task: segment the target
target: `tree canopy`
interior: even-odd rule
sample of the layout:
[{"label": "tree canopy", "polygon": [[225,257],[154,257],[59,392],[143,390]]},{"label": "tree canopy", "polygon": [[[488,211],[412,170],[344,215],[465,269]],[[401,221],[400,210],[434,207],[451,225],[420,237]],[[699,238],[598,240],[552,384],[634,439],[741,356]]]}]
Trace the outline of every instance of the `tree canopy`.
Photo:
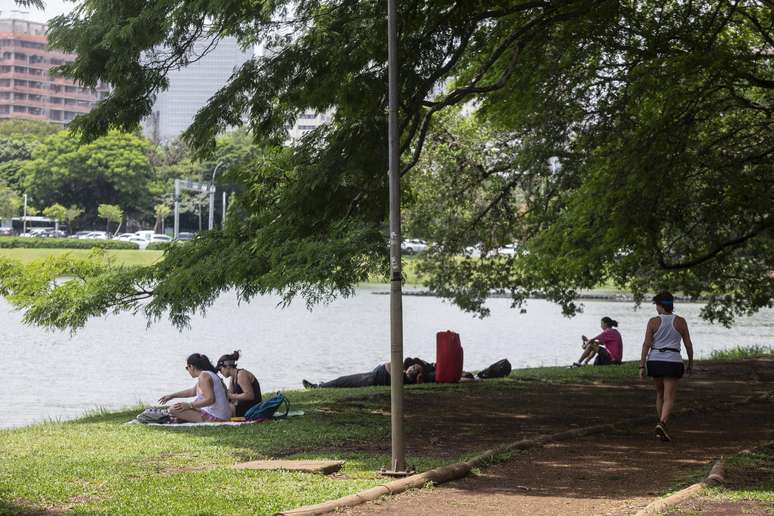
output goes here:
[{"label": "tree canopy", "polygon": [[48,205],[56,202],[66,205],[74,204],[84,207],[93,218],[97,216],[97,203],[121,205],[130,215],[138,216],[141,212],[152,212],[153,200],[149,194],[149,184],[153,178],[153,171],[148,157],[150,142],[132,134],[112,132],[86,145],[80,145],[77,139],[65,130],[45,138],[32,152],[32,159],[22,163],[21,168],[25,189],[40,205]]},{"label": "tree canopy", "polygon": [[[492,289],[510,292],[517,304],[538,290],[573,313],[578,290],[610,280],[641,298],[647,290],[664,288],[709,297],[703,316],[723,322],[772,304],[774,296],[772,225],[774,198],[772,108],[774,39],[772,6],[766,1],[711,1],[516,0],[455,2],[436,0],[399,2],[399,24],[402,172],[408,183],[407,210],[419,218],[422,202],[433,201],[444,217],[425,217],[427,236],[438,242],[425,265],[432,289],[471,310],[485,311],[483,300]],[[247,165],[234,167],[228,177],[239,191],[227,228],[170,251],[159,265],[68,286],[69,297],[42,290],[27,314],[30,321],[59,326],[78,325],[84,316],[102,314],[119,298],[123,308],[143,308],[153,318],[168,312],[179,325],[226,289],[235,288],[244,299],[261,292],[278,291],[290,299],[299,293],[312,302],[349,291],[375,268],[386,270],[384,238],[387,205],[386,118],[386,2],[195,1],[173,0],[110,3],[82,0],[72,14],[52,20],[50,44],[79,56],[61,71],[92,87],[100,80],[114,85],[110,96],[72,125],[88,139],[116,128],[130,131],[150,110],[155,93],[166,86],[166,72],[194,61],[193,43],[200,38],[236,37],[245,48],[260,44],[267,51],[244,64],[198,114],[185,139],[203,156],[212,150],[218,133],[245,120],[262,153]],[[311,133],[290,149],[281,148],[287,125],[306,110],[333,113],[331,123]],[[515,240],[523,251],[511,258],[456,259],[464,246],[479,242],[487,249]],[[56,303],[69,303],[71,320],[52,315]]]}]

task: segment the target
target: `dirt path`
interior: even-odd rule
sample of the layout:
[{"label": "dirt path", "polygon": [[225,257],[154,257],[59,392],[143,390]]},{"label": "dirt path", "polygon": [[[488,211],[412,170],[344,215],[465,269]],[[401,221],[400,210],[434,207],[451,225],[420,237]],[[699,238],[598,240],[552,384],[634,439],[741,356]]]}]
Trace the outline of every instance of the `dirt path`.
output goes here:
[{"label": "dirt path", "polygon": [[[477,475],[427,490],[410,492],[353,509],[349,514],[442,514],[446,515],[515,514],[545,515],[568,514],[632,514],[678,483],[696,482],[695,472],[708,470],[712,460],[774,437],[774,403],[758,402],[739,407],[725,414],[709,411],[676,417],[669,426],[675,441],[665,444],[655,440],[652,425],[639,425],[607,435],[597,435],[514,454],[509,461],[485,469]],[[633,381],[626,385],[534,385],[524,392],[504,390],[488,411],[454,423],[443,417],[446,400],[440,400],[431,413],[409,418],[415,427],[425,428],[424,438],[410,437],[410,449],[428,452],[434,447],[437,455],[444,455],[457,446],[467,450],[474,440],[476,450],[539,433],[555,433],[570,427],[625,420],[630,417],[646,414],[654,400],[651,388]],[[710,406],[774,390],[774,360],[748,361],[729,364],[703,364],[696,374],[681,385],[679,407]],[[458,431],[450,433],[448,424]]]}]

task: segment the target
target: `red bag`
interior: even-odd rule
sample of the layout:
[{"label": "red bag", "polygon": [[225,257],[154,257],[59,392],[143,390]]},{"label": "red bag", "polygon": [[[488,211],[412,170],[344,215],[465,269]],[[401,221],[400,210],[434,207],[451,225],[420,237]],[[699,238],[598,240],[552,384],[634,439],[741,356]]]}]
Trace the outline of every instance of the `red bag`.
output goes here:
[{"label": "red bag", "polygon": [[435,379],[436,383],[455,383],[459,381],[461,377],[463,368],[463,351],[460,340],[459,334],[451,331],[437,332],[436,353],[436,362]]}]

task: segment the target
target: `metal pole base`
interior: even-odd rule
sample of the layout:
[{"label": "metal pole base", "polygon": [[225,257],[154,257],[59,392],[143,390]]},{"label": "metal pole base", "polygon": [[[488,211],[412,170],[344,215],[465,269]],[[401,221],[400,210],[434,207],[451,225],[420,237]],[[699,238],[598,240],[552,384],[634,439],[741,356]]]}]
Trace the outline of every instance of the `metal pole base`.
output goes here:
[{"label": "metal pole base", "polygon": [[390,470],[383,468],[380,471],[380,475],[393,478],[402,478],[416,474],[416,469],[412,466],[408,466],[406,471],[402,471]]}]

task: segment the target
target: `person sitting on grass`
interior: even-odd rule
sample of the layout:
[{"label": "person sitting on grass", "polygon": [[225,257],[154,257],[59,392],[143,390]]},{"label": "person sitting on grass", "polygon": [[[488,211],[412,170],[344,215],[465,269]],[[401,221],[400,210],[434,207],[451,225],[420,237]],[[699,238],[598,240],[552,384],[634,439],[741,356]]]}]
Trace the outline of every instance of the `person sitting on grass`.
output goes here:
[{"label": "person sitting on grass", "polygon": [[591,359],[594,358],[594,365],[599,365],[620,364],[622,359],[622,339],[621,335],[617,329],[618,322],[606,316],[601,319],[601,323],[602,333],[590,340],[584,335],[582,337],[583,345],[582,343],[583,352],[579,360],[573,363],[573,366],[580,367],[588,364]]},{"label": "person sitting on grass", "polygon": [[237,362],[240,357],[240,351],[236,350],[231,354],[224,355],[219,358],[216,364],[216,369],[226,378],[231,378],[227,395],[232,407],[232,414],[237,417],[244,417],[245,413],[252,407],[262,401],[260,385],[254,374],[247,370],[237,368]]},{"label": "person sitting on grass", "polygon": [[[304,379],[302,382],[304,388],[352,388],[374,386],[385,386],[390,385],[391,380],[390,371],[391,367],[390,363],[385,363],[378,366],[369,372],[343,376],[327,382],[323,382],[316,384],[310,382]],[[404,384],[409,384],[424,383],[422,366],[418,364],[413,364],[404,371]]]},{"label": "person sitting on grass", "polygon": [[202,354],[194,353],[187,358],[185,369],[193,378],[197,378],[197,382],[193,387],[163,396],[159,399],[160,403],[165,404],[173,399],[195,397],[192,402],[178,402],[170,407],[169,414],[175,421],[192,422],[210,422],[227,421],[230,417],[231,410],[228,400],[225,386],[207,356]]}]

